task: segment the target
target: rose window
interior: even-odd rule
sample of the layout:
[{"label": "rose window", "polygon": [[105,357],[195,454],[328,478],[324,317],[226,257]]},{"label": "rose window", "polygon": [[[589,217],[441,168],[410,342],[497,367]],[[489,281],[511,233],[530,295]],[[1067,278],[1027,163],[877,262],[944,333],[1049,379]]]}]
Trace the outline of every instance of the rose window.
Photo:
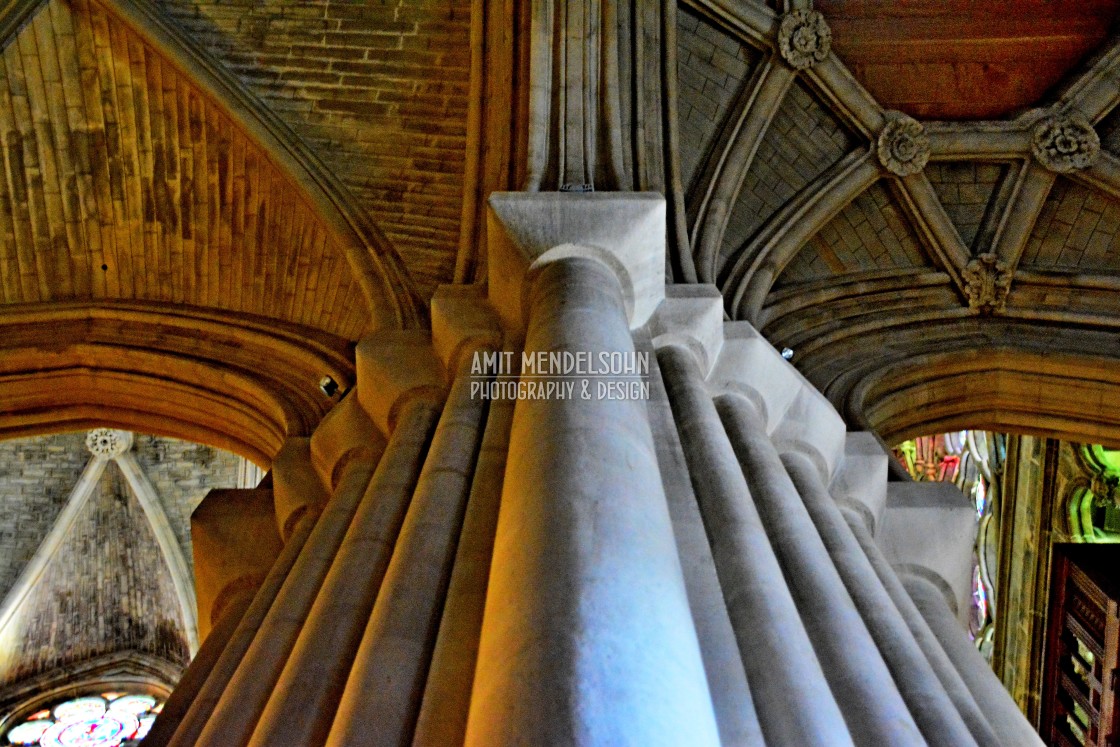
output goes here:
[{"label": "rose window", "polygon": [[25,717],[5,734],[9,745],[39,745],[43,747],[112,747],[136,745],[146,736],[164,703],[149,695],[107,692],[99,695],[86,696],[64,701],[49,709],[40,710]]}]

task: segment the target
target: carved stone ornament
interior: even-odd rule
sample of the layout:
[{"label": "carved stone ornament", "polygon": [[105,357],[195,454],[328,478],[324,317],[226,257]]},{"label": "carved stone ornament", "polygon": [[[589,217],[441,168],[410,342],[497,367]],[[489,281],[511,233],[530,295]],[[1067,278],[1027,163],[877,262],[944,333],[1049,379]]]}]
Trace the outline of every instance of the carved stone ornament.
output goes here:
[{"label": "carved stone ornament", "polygon": [[1012,278],[1006,264],[993,253],[984,253],[971,260],[962,274],[966,284],[966,290],[969,300],[969,307],[985,315],[1005,310]]},{"label": "carved stone ornament", "polygon": [[1035,126],[1032,138],[1032,152],[1039,162],[1049,170],[1060,173],[1067,173],[1090,166],[1100,152],[1100,139],[1093,127],[1085,117],[1079,113],[1047,117]]},{"label": "carved stone ornament", "polygon": [[1094,505],[1103,507],[1110,503],[1120,505],[1120,482],[1115,476],[1098,474],[1094,474],[1091,478],[1090,483],[1090,490],[1093,494],[1094,501]]},{"label": "carved stone ornament", "polygon": [[816,63],[824,60],[829,54],[831,42],[831,32],[821,12],[804,9],[797,9],[783,16],[778,33],[778,48],[783,59],[796,70],[807,69]]},{"label": "carved stone ornament", "polygon": [[98,428],[88,432],[86,439],[86,446],[93,455],[109,459],[115,458],[128,451],[132,445],[132,436],[131,432],[105,428]]},{"label": "carved stone ornament", "polygon": [[888,122],[878,137],[877,146],[877,155],[882,165],[889,171],[900,176],[906,176],[922,172],[930,156],[930,146],[929,139],[922,125],[913,118],[896,113]]}]

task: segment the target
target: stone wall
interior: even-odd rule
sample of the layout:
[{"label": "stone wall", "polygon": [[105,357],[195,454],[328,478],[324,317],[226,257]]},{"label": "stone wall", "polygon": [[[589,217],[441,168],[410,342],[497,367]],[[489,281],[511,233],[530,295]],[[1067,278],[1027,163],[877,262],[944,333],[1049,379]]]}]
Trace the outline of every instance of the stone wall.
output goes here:
[{"label": "stone wall", "polygon": [[[142,509],[116,464],[109,463],[92,493],[30,592],[3,631],[4,639],[19,642],[0,651],[0,685],[12,684],[106,654],[128,651],[151,655],[177,666],[185,665],[189,657],[183,621],[168,567]],[[50,530],[90,460],[84,432],[0,441],[0,592],[7,594]],[[155,491],[180,544],[187,564],[192,564],[189,515],[211,488],[236,488],[242,459],[234,454],[203,445],[161,437],[135,435],[133,453]]]},{"label": "stone wall", "polygon": [[145,474],[157,493],[183,551],[185,559],[193,572],[193,556],[190,539],[190,515],[210,489],[238,487],[238,472],[241,460],[238,456],[209,446],[173,439],[137,434],[134,441],[135,455]]},{"label": "stone wall", "polygon": [[180,666],[187,664],[189,654],[174,590],[158,545],[138,503],[115,465],[109,464],[90,499],[7,632],[17,634],[21,650],[0,668],[0,682],[9,683],[106,654],[128,650],[151,654]]},{"label": "stone wall", "polygon": [[435,2],[396,1],[376,4],[315,0],[170,0],[160,5],[196,42],[222,62],[315,150],[324,163],[350,188],[396,246],[427,298],[438,283],[451,281],[458,242],[465,156],[470,54],[469,45],[470,3],[463,0]]},{"label": "stone wall", "polygon": [[51,527],[89,459],[89,454],[84,445],[84,433],[71,433],[45,437],[24,438],[0,441],[0,597],[6,594]]},{"label": "stone wall", "polygon": [[750,70],[757,61],[758,53],[683,6],[678,9],[677,50],[679,85],[678,118],[680,130],[680,155],[682,179],[686,187],[692,181],[718,134],[735,100],[748,79]]},{"label": "stone wall", "polygon": [[856,147],[857,142],[845,129],[837,118],[801,83],[795,83],[784,98],[760,144],[731,213],[726,231],[723,251],[725,258],[733,259],[745,237],[750,237],[773,215],[803,188]]}]

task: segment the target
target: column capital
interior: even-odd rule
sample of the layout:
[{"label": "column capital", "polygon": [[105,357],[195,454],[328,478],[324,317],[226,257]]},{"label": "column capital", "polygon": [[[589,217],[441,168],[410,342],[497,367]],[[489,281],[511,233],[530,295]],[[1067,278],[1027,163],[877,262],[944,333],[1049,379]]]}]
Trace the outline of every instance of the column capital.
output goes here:
[{"label": "column capital", "polygon": [[876,539],[885,556],[899,574],[911,574],[930,580],[946,597],[946,602],[963,623],[968,610],[972,587],[972,556],[977,526],[977,515],[968,498],[953,484],[941,482],[890,482],[887,489],[887,503]]},{"label": "column capital", "polygon": [[650,321],[649,330],[655,348],[677,345],[689,350],[693,356],[704,378],[708,376],[718,357],[724,341],[723,327],[724,321],[723,298],[716,286],[704,284],[669,285],[666,289],[666,298]]},{"label": "column capital", "polygon": [[432,346],[431,336],[427,333],[413,330],[398,331],[383,330],[360,340],[356,349],[357,387],[358,401],[382,433],[389,435],[395,426],[397,416],[404,404],[412,398],[427,396],[442,403],[446,395],[446,381],[444,369]]},{"label": "column capital", "polygon": [[615,272],[621,284],[630,327],[644,326],[665,295],[666,206],[661,194],[647,192],[542,193],[493,193],[488,201],[489,297],[503,324],[509,330],[523,332],[526,326],[527,294],[533,271],[543,264],[570,256],[583,256],[597,259]]},{"label": "column capital", "polygon": [[194,575],[200,637],[204,638],[220,617],[225,605],[244,590],[258,587],[284,545],[276,528],[272,489],[212,489],[190,516],[195,571]]},{"label": "column capital", "polygon": [[465,358],[478,348],[501,349],[503,342],[503,332],[497,315],[487,299],[485,289],[478,285],[443,285],[436,290],[431,303],[432,337],[433,347],[451,378],[465,362]]},{"label": "column capital", "polygon": [[351,394],[332,408],[323,419],[310,438],[311,460],[320,477],[331,492],[336,488],[346,465],[356,458],[376,462],[386,445],[386,440],[359,402],[356,394]]},{"label": "column capital", "polygon": [[311,439],[307,437],[288,437],[274,458],[272,465],[273,489],[277,526],[281,537],[286,541],[293,531],[296,523],[308,511],[320,511],[330,499],[330,494],[313,465],[311,454]]}]

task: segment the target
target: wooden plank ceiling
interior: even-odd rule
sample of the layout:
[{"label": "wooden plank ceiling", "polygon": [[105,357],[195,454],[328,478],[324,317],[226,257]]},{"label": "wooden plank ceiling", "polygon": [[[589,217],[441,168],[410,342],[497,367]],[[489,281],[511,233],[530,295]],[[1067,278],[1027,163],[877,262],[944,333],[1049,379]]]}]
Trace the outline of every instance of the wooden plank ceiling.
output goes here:
[{"label": "wooden plank ceiling", "polygon": [[1051,0],[1017,0],[1013,4],[983,0],[819,0],[814,6],[825,14],[833,34],[833,49],[868,90],[884,107],[898,109],[920,119],[963,120],[1002,118],[1038,103],[1083,60],[1104,42],[1120,10],[1120,0],[1085,0],[1058,2]]},{"label": "wooden plank ceiling", "polygon": [[0,300],[7,305],[65,300],[135,300],[217,309],[278,319],[357,339],[367,321],[367,307],[339,240],[311,208],[297,187],[209,96],[95,0],[51,0],[0,54],[0,142],[4,166],[0,187]]}]

